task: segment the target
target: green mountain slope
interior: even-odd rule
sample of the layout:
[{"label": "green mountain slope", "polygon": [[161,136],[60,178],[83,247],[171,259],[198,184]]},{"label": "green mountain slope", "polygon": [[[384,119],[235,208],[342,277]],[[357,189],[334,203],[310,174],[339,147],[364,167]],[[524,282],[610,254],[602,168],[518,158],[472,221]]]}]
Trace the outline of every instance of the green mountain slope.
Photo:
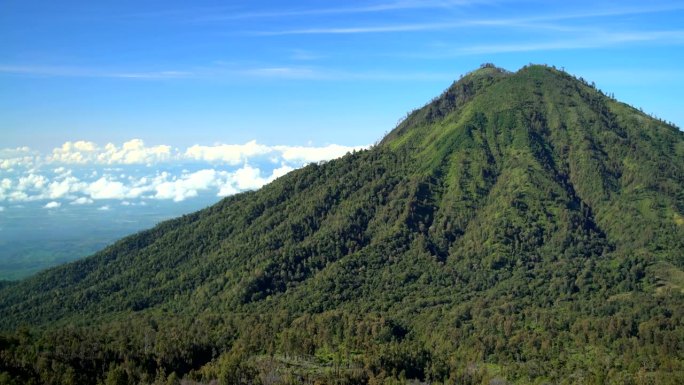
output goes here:
[{"label": "green mountain slope", "polygon": [[583,81],[545,66],[527,66],[514,74],[488,65],[461,78],[431,103],[413,112],[374,148],[292,172],[260,190],[227,198],[215,205],[126,238],[92,256],[0,289],[0,383],[172,383],[182,377],[205,383],[218,379],[220,383],[400,383],[409,379],[445,383],[682,383],[684,372],[684,132],[610,98]]}]

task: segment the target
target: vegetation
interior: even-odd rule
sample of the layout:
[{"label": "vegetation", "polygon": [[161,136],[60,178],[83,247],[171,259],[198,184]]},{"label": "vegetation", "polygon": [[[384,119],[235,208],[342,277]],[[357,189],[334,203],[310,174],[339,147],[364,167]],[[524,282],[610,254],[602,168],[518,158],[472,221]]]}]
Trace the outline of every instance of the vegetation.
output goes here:
[{"label": "vegetation", "polygon": [[101,249],[109,243],[105,237],[91,237],[87,239],[69,240],[43,240],[39,242],[33,240],[5,242],[0,242],[3,252],[0,256],[0,280],[18,280],[26,277],[48,268],[88,256]]},{"label": "vegetation", "polygon": [[0,288],[0,384],[196,384],[288,384],[292,383],[403,384],[413,380],[449,384],[677,384],[684,383],[684,134],[674,127],[616,101],[586,83],[550,67],[528,66],[513,74],[487,64],[454,83],[444,94],[410,115],[375,147],[323,164],[313,164],[284,176],[258,191],[230,197],[209,208],[128,237],[86,259],[46,271],[23,281]]}]

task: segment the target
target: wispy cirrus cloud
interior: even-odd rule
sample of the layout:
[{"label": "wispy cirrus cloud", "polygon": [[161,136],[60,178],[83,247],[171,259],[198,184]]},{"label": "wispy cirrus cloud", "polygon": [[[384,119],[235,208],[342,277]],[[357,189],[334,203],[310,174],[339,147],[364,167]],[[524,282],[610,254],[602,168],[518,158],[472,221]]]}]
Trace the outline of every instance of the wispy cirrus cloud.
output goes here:
[{"label": "wispy cirrus cloud", "polygon": [[275,67],[259,67],[239,70],[237,71],[247,76],[261,78],[275,78],[298,79],[323,79],[327,77],[325,72],[318,69],[306,67],[280,66]]},{"label": "wispy cirrus cloud", "polygon": [[642,4],[638,6],[628,5],[621,5],[604,8],[594,8],[584,12],[569,12],[549,14],[528,17],[520,19],[522,21],[551,21],[577,19],[588,19],[593,18],[638,15],[667,12],[672,11],[684,10],[684,4],[672,2],[670,3],[650,3],[646,5]]},{"label": "wispy cirrus cloud", "polygon": [[450,29],[459,27],[463,27],[465,23],[420,23],[416,24],[381,25],[369,26],[339,27],[329,27],[311,28],[280,30],[247,32],[256,35],[266,36],[287,35],[302,35],[325,34],[356,34],[379,33],[408,32]]},{"label": "wispy cirrus cloud", "polygon": [[98,68],[86,67],[61,66],[14,64],[0,64],[0,73],[22,75],[44,76],[51,77],[73,77],[96,78],[147,79],[151,80],[160,79],[175,79],[186,78],[196,76],[192,72],[186,71],[171,70],[155,71],[121,71]]},{"label": "wispy cirrus cloud", "polygon": [[[142,80],[186,80],[191,79],[205,81],[229,81],[249,79],[264,80],[334,81],[359,80],[375,81],[440,80],[450,80],[454,77],[452,73],[420,71],[374,71],[339,69],[331,67],[292,65],[268,65],[247,67],[243,66],[217,64],[212,66],[199,67],[188,71],[176,71],[185,75],[177,77],[131,76],[116,76],[116,78],[133,81]],[[78,70],[62,71],[60,67],[38,66],[0,65],[0,74],[13,74],[42,77],[83,77],[87,78],[94,77],[113,78],[107,72],[94,69],[82,68]]]},{"label": "wispy cirrus cloud", "polygon": [[491,54],[521,52],[544,51],[601,48],[633,43],[655,43],[680,44],[684,43],[684,30],[673,30],[669,31],[627,32],[606,32],[596,33],[591,36],[586,36],[567,39],[561,39],[552,41],[536,42],[517,42],[502,44],[491,44],[468,46],[457,48],[446,54],[440,52],[439,56],[451,56]]},{"label": "wispy cirrus cloud", "polygon": [[277,18],[311,16],[339,15],[373,13],[400,11],[407,11],[419,9],[445,9],[476,5],[481,4],[493,3],[493,0],[426,0],[422,1],[414,0],[384,2],[344,7],[320,8],[297,8],[283,9],[264,12],[242,12],[234,10],[227,12],[217,12],[214,10],[210,13],[193,17],[188,20],[198,22],[209,22],[248,19]]},{"label": "wispy cirrus cloud", "polygon": [[518,28],[569,31],[587,30],[584,27],[557,23],[565,21],[647,14],[684,10],[684,4],[656,4],[644,6],[628,6],[605,8],[599,8],[586,12],[571,12],[542,14],[524,17],[512,18],[468,18],[462,17],[429,22],[373,25],[337,26],[313,27],[290,29],[249,31],[245,33],[263,36],[329,34],[360,34],[383,33],[410,32],[447,30],[460,28],[483,27]]},{"label": "wispy cirrus cloud", "polygon": [[491,28],[491,27],[525,29],[548,30],[566,32],[585,31],[588,29],[556,24],[549,24],[549,20],[537,19],[484,19],[476,20],[456,19],[458,20],[436,22],[358,26],[318,27],[294,29],[274,30],[250,31],[244,33],[259,36],[313,35],[338,35],[395,33],[440,31],[478,27],[482,27]]},{"label": "wispy cirrus cloud", "polygon": [[316,71],[303,67],[271,66],[249,67],[228,67],[221,65],[207,66],[192,70],[157,71],[133,70],[114,70],[95,67],[74,67],[54,65],[7,64],[0,64],[0,74],[21,75],[40,77],[104,78],[128,80],[140,80],[201,79],[229,79],[247,76],[258,78],[258,77],[303,78],[316,76]]}]

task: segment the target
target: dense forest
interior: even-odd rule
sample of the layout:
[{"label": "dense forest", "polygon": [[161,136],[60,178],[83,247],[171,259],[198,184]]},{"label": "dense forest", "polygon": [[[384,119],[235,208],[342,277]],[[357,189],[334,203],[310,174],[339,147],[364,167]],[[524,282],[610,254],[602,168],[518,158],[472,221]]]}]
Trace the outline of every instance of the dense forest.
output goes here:
[{"label": "dense forest", "polygon": [[291,172],[257,191],[235,195],[201,211],[166,222],[123,239],[84,260],[53,268],[23,281],[0,284],[0,384],[467,384],[684,384],[684,132],[613,99],[585,81],[551,67],[532,65],[512,73],[487,64],[456,81],[440,96],[413,112],[373,148]]}]

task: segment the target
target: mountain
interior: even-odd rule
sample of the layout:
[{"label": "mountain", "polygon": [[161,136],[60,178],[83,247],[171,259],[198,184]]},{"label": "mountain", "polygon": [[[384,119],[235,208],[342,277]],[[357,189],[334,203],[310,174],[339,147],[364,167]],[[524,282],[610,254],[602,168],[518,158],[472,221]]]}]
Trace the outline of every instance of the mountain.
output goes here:
[{"label": "mountain", "polygon": [[322,164],[313,164],[282,177],[259,190],[226,198],[213,206],[128,237],[83,260],[52,269],[17,283],[4,283],[0,293],[0,383],[97,384],[208,383],[217,379],[220,384],[341,383],[393,384],[414,381],[467,384],[545,383],[556,384],[679,384],[684,382],[684,132],[606,95],[587,82],[550,67],[531,65],[512,73],[486,64],[452,84],[443,94],[413,112],[374,147]]}]

